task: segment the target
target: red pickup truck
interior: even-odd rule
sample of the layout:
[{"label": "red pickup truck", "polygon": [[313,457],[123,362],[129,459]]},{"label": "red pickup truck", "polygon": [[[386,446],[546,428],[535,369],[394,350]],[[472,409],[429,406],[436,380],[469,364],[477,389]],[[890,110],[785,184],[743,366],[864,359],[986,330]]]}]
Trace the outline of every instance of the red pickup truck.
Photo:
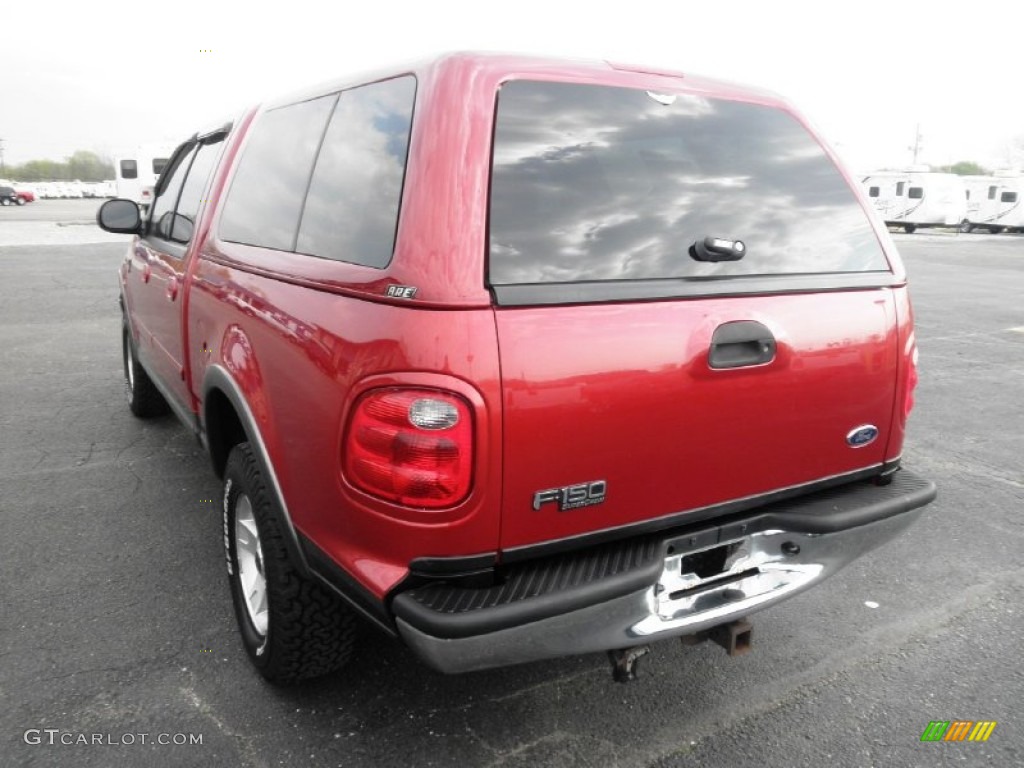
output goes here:
[{"label": "red pickup truck", "polygon": [[717,640],[736,653],[749,644],[749,614],[803,591],[906,528],[935,496],[935,485],[899,465],[918,373],[907,277],[892,242],[830,150],[786,102],[769,93],[683,74],[617,65],[489,55],[455,54],[274,99],[179,145],[145,214],[131,200],[109,200],[97,215],[103,229],[135,235],[120,269],[124,364],[130,408],[140,418],[172,410],[199,437],[224,483],[223,526],[230,587],[245,648],[266,679],[287,682],[338,669],[351,655],[356,624],[373,623],[438,670],[458,672],[583,652],[609,651],[617,679],[629,679],[649,642],[670,637]]}]

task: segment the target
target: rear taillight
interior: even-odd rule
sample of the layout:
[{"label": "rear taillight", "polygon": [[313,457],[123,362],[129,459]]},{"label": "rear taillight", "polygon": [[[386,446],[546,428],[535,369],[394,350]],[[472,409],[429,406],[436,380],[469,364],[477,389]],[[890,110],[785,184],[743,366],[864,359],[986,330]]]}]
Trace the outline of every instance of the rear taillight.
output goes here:
[{"label": "rear taillight", "polygon": [[918,350],[915,343],[908,358],[909,367],[908,368],[905,387],[903,415],[904,423],[908,418],[915,404],[914,394],[918,381]]},{"label": "rear taillight", "polygon": [[369,494],[404,506],[435,509],[453,506],[463,500],[469,492],[472,472],[473,432],[471,412],[467,403],[454,394],[427,389],[384,389],[372,391],[362,396],[355,405],[343,448],[345,476],[355,487]]}]

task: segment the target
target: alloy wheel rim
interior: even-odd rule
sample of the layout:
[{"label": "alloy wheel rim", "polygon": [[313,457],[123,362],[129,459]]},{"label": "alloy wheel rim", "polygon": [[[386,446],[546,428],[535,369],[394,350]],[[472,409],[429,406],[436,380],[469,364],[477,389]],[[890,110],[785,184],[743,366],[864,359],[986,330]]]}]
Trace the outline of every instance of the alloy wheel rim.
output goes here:
[{"label": "alloy wheel rim", "polygon": [[267,587],[264,569],[264,562],[260,540],[253,513],[251,502],[245,494],[241,494],[237,497],[235,509],[235,543],[239,582],[248,616],[252,625],[260,636],[266,636],[268,624]]}]

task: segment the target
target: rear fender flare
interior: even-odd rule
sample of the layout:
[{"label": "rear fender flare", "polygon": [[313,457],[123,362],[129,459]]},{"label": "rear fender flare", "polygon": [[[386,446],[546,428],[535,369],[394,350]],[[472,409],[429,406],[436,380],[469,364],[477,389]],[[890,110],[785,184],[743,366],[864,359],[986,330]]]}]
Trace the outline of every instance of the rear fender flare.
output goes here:
[{"label": "rear fender flare", "polygon": [[[309,568],[295,528],[279,481],[263,438],[263,431],[246,394],[233,372],[219,364],[211,364],[205,371],[202,385],[203,401],[201,426],[204,437],[208,443],[207,426],[209,422],[209,412],[210,394],[216,390],[223,394],[231,404],[250,445],[261,472],[266,479],[274,507],[273,511],[286,531],[285,542],[292,560],[304,574],[309,574]],[[251,373],[243,381],[251,382],[259,380],[251,378]]]}]

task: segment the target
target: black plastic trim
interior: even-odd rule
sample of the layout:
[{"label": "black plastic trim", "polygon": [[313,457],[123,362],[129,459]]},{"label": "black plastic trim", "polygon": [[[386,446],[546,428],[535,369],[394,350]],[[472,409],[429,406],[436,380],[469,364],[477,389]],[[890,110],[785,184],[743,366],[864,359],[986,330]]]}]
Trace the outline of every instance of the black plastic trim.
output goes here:
[{"label": "black plastic trim", "polygon": [[675,528],[747,511],[762,506],[829,488],[869,478],[888,475],[899,469],[900,460],[896,459],[885,463],[801,485],[782,489],[759,495],[747,497],[701,508],[681,511],[657,518],[614,528],[600,530],[562,539],[507,549],[500,554],[503,563],[512,563],[572,550],[603,542]]},{"label": "black plastic trim", "polygon": [[882,485],[862,480],[812,493],[795,500],[773,502],[752,515],[734,515],[711,526],[692,526],[672,532],[637,537],[565,555],[543,558],[507,568],[500,584],[481,588],[440,582],[412,588],[395,596],[392,602],[393,613],[418,630],[439,638],[460,638],[481,635],[582,609],[653,585],[659,576],[666,555],[706,549],[762,531],[780,529],[794,533],[831,534],[884,520],[925,506],[937,496],[935,483],[905,470],[897,474],[892,483]]},{"label": "black plastic trim", "polygon": [[409,569],[411,573],[418,576],[431,577],[445,576],[452,577],[475,575],[492,568],[496,565],[498,558],[496,551],[474,555],[447,557],[424,557],[414,559],[410,564]]},{"label": "black plastic trim", "polygon": [[517,566],[509,572],[501,583],[489,587],[475,588],[438,582],[414,588],[396,595],[392,602],[393,613],[411,625],[434,636],[450,638],[471,636],[535,621],[580,609],[643,589],[656,581],[663,567],[663,545],[655,537],[624,542]]},{"label": "black plastic trim", "polygon": [[887,271],[880,272],[797,275],[761,275],[713,278],[691,278],[504,285],[491,285],[496,304],[509,307],[540,305],[585,304],[602,302],[742,296],[747,295],[773,295],[811,292],[815,293],[895,287],[906,283]]},{"label": "black plastic trim", "polygon": [[[397,636],[397,632],[383,604],[309,539],[298,531],[293,523],[260,432],[241,390],[228,371],[217,364],[207,367],[203,382],[203,404],[209,403],[209,393],[216,388],[229,399],[241,424],[274,501],[275,512],[283,524],[286,534],[282,539],[294,564],[303,575],[317,578],[360,614],[391,636]],[[205,412],[201,424],[205,436]]]},{"label": "black plastic trim", "polygon": [[227,397],[236,414],[267,484],[275,503],[275,510],[284,526],[287,534],[283,539],[293,561],[304,574],[310,572],[278,480],[258,426],[241,389],[230,373],[220,365],[214,364],[208,367],[204,375],[202,387],[203,411],[198,421],[201,442],[209,442],[206,434],[207,416],[205,410],[210,399],[210,392],[216,388]]},{"label": "black plastic trim", "polygon": [[210,144],[217,143],[224,140],[231,132],[233,125],[233,121],[229,121],[224,124],[204,134],[194,136],[195,140],[200,144]]},{"label": "black plastic trim", "polygon": [[328,555],[301,532],[296,533],[311,574],[322,582],[369,621],[392,637],[397,637],[397,631],[390,616],[383,603],[373,595]]}]

